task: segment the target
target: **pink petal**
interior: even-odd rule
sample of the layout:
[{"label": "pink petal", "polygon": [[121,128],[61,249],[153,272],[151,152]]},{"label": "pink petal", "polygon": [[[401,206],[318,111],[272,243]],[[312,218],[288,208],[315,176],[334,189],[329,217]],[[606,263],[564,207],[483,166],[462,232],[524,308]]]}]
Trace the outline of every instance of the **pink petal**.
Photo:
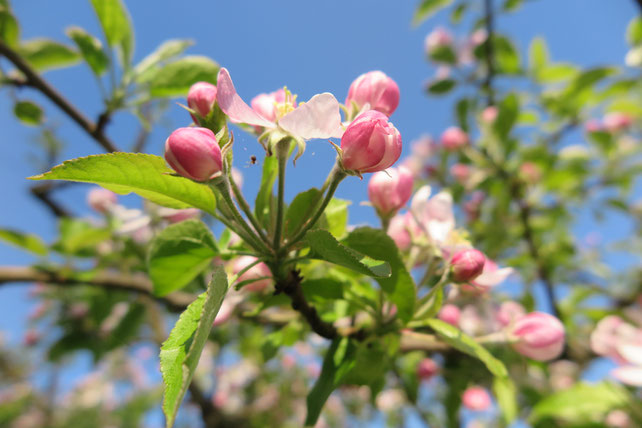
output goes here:
[{"label": "pink petal", "polygon": [[611,373],[614,377],[625,384],[635,386],[642,387],[642,367],[634,366],[622,366],[614,369]]},{"label": "pink petal", "polygon": [[511,268],[507,267],[508,268],[503,268],[490,272],[484,272],[473,281],[483,287],[493,287],[501,283],[509,276],[515,271]]},{"label": "pink petal", "polygon": [[288,113],[279,120],[279,126],[286,131],[303,139],[341,137],[344,131],[342,127],[339,104],[335,97],[329,93],[322,93],[314,96],[307,102],[300,105],[294,110]]},{"label": "pink petal", "polygon": [[626,343],[616,343],[616,348],[622,357],[630,363],[637,365],[642,367],[642,345],[638,344]]},{"label": "pink petal", "polygon": [[274,123],[269,121],[261,116],[245,103],[237,93],[228,71],[226,68],[221,68],[218,75],[217,84],[217,101],[221,109],[229,118],[233,123],[242,123],[269,128],[275,127]]}]

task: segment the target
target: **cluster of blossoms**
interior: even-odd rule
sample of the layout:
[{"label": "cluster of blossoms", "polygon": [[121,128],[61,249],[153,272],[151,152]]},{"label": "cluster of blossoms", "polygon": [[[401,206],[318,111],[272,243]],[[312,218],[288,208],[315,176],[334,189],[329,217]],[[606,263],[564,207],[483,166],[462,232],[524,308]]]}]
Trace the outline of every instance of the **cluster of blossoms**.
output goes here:
[{"label": "cluster of blossoms", "polygon": [[615,134],[627,131],[633,126],[633,117],[629,114],[621,112],[612,112],[607,114],[601,119],[591,119],[585,123],[585,129],[588,133],[605,132]]},{"label": "cluster of blossoms", "polygon": [[620,381],[626,384],[642,388],[642,326],[642,310],[637,307],[626,312],[627,316],[639,324],[636,326],[615,315],[607,316],[598,323],[590,338],[591,348],[595,354],[612,359],[619,366],[612,371],[612,375]]},{"label": "cluster of blossoms", "polygon": [[170,166],[181,175],[196,181],[207,181],[220,175],[223,169],[223,154],[216,134],[207,127],[217,115],[234,123],[251,126],[270,153],[277,140],[288,137],[296,141],[299,147],[304,147],[305,141],[311,139],[341,138],[339,155],[343,169],[354,174],[381,171],[393,165],[400,156],[402,144],[401,135],[388,119],[399,104],[399,89],[395,82],[382,72],[374,71],[360,76],[351,85],[345,103],[346,120],[341,117],[341,105],[331,93],[317,94],[305,103],[297,103],[295,96],[285,89],[257,95],[248,106],[237,93],[228,71],[223,67],[219,73],[216,86],[202,81],[193,85],[188,94],[188,105],[196,126],[178,129],[170,135],[165,144],[165,157]]}]

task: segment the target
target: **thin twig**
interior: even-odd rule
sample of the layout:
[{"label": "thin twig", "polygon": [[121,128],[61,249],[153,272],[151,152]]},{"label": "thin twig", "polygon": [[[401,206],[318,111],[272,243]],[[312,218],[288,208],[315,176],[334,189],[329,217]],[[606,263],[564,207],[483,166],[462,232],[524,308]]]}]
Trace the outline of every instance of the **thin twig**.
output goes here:
[{"label": "thin twig", "polygon": [[495,76],[494,53],[494,14],[492,4],[492,0],[485,0],[484,4],[485,14],[485,26],[487,34],[485,45],[485,58],[487,70],[486,78],[483,86],[487,93],[488,98],[487,105],[490,106],[495,104],[493,82]]},{"label": "thin twig", "polygon": [[60,93],[40,76],[38,72],[31,67],[20,55],[9,47],[4,42],[0,41],[0,55],[5,57],[25,75],[25,84],[39,90],[44,95],[48,98],[62,110],[75,122],[82,128],[108,152],[114,152],[118,150],[114,144],[104,133],[104,128],[109,118],[109,113],[100,114],[98,122],[95,124],[74,106]]}]

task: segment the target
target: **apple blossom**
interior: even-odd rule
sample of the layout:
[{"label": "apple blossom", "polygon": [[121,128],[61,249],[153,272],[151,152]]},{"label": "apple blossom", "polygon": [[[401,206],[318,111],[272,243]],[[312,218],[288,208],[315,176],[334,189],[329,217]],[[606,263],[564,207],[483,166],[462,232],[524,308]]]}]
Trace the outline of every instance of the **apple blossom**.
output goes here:
[{"label": "apple blossom", "polygon": [[445,304],[440,310],[437,316],[439,319],[452,325],[456,327],[459,325],[459,321],[461,313],[460,308],[453,304]]},{"label": "apple blossom", "polygon": [[342,161],[343,168],[358,173],[364,173],[381,171],[393,165],[398,159],[401,153],[402,141],[400,133],[388,120],[387,116],[377,111],[372,110],[360,113],[347,128],[341,139]]},{"label": "apple blossom", "polygon": [[297,138],[303,139],[341,137],[343,133],[339,103],[333,95],[329,93],[317,94],[308,101],[294,108],[294,105],[278,107],[276,120],[268,119],[247,105],[237,93],[227,68],[221,68],[218,75],[217,84],[217,101],[221,109],[232,122],[258,126],[268,129],[279,129]]},{"label": "apple blossom", "polygon": [[590,119],[584,124],[584,128],[586,132],[591,133],[602,131],[603,127],[601,122],[597,119]]},{"label": "apple blossom", "polygon": [[207,181],[221,171],[222,167],[222,157],[220,148],[217,142],[216,137],[212,131],[206,128],[196,127],[180,128],[174,131],[167,139],[165,145],[165,158],[170,166],[178,173],[183,176],[196,181]]},{"label": "apple blossom", "polygon": [[551,360],[557,357],[562,353],[564,346],[565,332],[563,324],[555,317],[549,314],[538,312],[533,312],[519,318],[514,324],[509,334],[516,340],[512,345],[515,350],[525,356],[540,361],[546,361]]},{"label": "apple blossom", "polygon": [[361,110],[375,110],[389,116],[395,111],[399,103],[400,95],[399,87],[396,82],[381,71],[372,71],[361,75],[351,83],[345,103],[346,107],[351,111],[355,106],[357,112]]},{"label": "apple blossom", "polygon": [[422,380],[429,380],[439,372],[439,367],[433,359],[429,358],[423,358],[419,363],[417,367],[417,376]]},{"label": "apple blossom", "polygon": [[470,283],[473,289],[483,292],[487,292],[492,288],[502,283],[509,276],[515,271],[511,267],[499,268],[497,264],[490,259],[486,258],[486,259],[482,273]]},{"label": "apple blossom", "polygon": [[511,325],[519,319],[526,314],[524,307],[520,304],[514,301],[506,301],[502,302],[496,314],[496,318],[499,324],[504,327]]},{"label": "apple blossom", "polygon": [[251,108],[263,117],[270,121],[275,122],[279,116],[280,110],[287,109],[294,109],[297,105],[294,97],[289,96],[285,89],[282,88],[270,93],[262,93],[254,97],[251,101]]},{"label": "apple blossom", "polygon": [[[242,281],[256,280],[243,286],[243,289],[259,292],[264,290],[272,284],[271,273],[268,267],[265,263],[261,262],[256,264],[241,274],[238,278],[237,283],[244,282]],[[233,272],[237,274],[251,264],[256,262],[257,258],[250,256],[240,256],[233,261],[232,268]]]},{"label": "apple blossom", "polygon": [[633,118],[628,114],[620,112],[612,112],[605,115],[603,119],[603,125],[606,130],[613,133],[623,131],[630,127],[633,123]]},{"label": "apple blossom", "polygon": [[407,250],[410,247],[412,240],[411,232],[417,234],[421,233],[409,212],[402,215],[398,214],[391,219],[387,232],[390,237],[394,240],[398,248],[403,251]]},{"label": "apple blossom", "polygon": [[462,405],[470,410],[477,411],[484,411],[489,409],[491,405],[491,398],[489,394],[486,389],[480,386],[471,386],[464,391],[462,395]]},{"label": "apple blossom", "polygon": [[448,151],[455,151],[460,149],[465,146],[469,143],[469,138],[466,132],[464,132],[461,128],[452,126],[446,129],[442,134],[440,140],[443,147]]},{"label": "apple blossom", "polygon": [[458,251],[454,254],[450,262],[452,273],[452,279],[456,282],[466,282],[472,280],[481,274],[483,270],[486,257],[479,251],[473,248],[469,248]]},{"label": "apple blossom", "polygon": [[113,206],[117,204],[117,195],[113,192],[109,190],[102,188],[97,187],[90,190],[87,196],[87,202],[89,206],[97,212],[103,214],[109,211]]},{"label": "apple blossom", "polygon": [[450,168],[450,173],[460,185],[465,185],[471,175],[471,169],[469,165],[461,163],[454,163]]},{"label": "apple blossom", "polygon": [[[188,107],[196,112],[200,117],[205,118],[209,115],[216,101],[217,87],[209,82],[197,82],[190,87],[187,97],[187,101]],[[192,116],[194,123],[199,124],[198,118],[193,115]]]},{"label": "apple blossom", "polygon": [[453,38],[451,33],[446,29],[442,27],[437,27],[430,33],[426,37],[424,43],[426,53],[430,55],[436,52],[440,48],[446,47],[450,47],[453,43]]},{"label": "apple blossom", "polygon": [[486,124],[490,124],[494,122],[497,118],[499,112],[497,107],[495,106],[489,106],[485,108],[484,109],[481,114],[481,121]]},{"label": "apple blossom", "polygon": [[453,199],[449,192],[443,191],[430,198],[431,190],[430,186],[424,186],[415,193],[412,199],[411,206],[411,211],[414,218],[418,222],[421,229],[427,232],[430,239],[437,244],[444,244],[447,240],[455,227],[455,221],[453,209]]},{"label": "apple blossom", "polygon": [[375,173],[371,178],[368,185],[368,194],[370,201],[379,213],[384,216],[389,216],[393,214],[405,205],[412,195],[413,179],[412,173],[406,167],[402,166],[398,168],[393,168]]}]

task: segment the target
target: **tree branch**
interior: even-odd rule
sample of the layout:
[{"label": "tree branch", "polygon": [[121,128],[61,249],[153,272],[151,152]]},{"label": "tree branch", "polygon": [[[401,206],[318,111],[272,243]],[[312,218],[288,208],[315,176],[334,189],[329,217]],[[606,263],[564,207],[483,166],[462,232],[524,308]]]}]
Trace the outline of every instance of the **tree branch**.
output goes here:
[{"label": "tree branch", "polygon": [[28,267],[6,266],[0,266],[0,286],[7,283],[24,282],[28,283],[35,282],[49,283],[63,286],[86,285],[91,285],[132,292],[153,297],[164,303],[172,310],[183,311],[197,296],[187,293],[175,292],[163,297],[158,297],[153,295],[151,282],[144,276],[125,275],[116,273],[106,272],[97,274],[91,278],[81,278],[70,276],[51,270],[45,270]]},{"label": "tree branch", "polygon": [[485,45],[485,59],[487,70],[486,78],[483,85],[488,97],[487,106],[495,105],[493,82],[495,76],[494,55],[494,16],[492,4],[492,0],[484,0],[485,18],[485,27],[487,34]]},{"label": "tree branch", "polygon": [[107,151],[112,152],[119,151],[114,144],[104,133],[104,128],[109,119],[109,113],[106,112],[100,115],[98,122],[95,124],[82,113],[74,106],[61,94],[47,82],[16,52],[9,47],[4,42],[0,41],[0,55],[5,57],[24,74],[25,78],[24,84],[37,89],[55,104],[83,129]]},{"label": "tree branch", "polygon": [[634,0],[634,2],[638,5],[640,9],[640,13],[642,14],[642,0]]}]

